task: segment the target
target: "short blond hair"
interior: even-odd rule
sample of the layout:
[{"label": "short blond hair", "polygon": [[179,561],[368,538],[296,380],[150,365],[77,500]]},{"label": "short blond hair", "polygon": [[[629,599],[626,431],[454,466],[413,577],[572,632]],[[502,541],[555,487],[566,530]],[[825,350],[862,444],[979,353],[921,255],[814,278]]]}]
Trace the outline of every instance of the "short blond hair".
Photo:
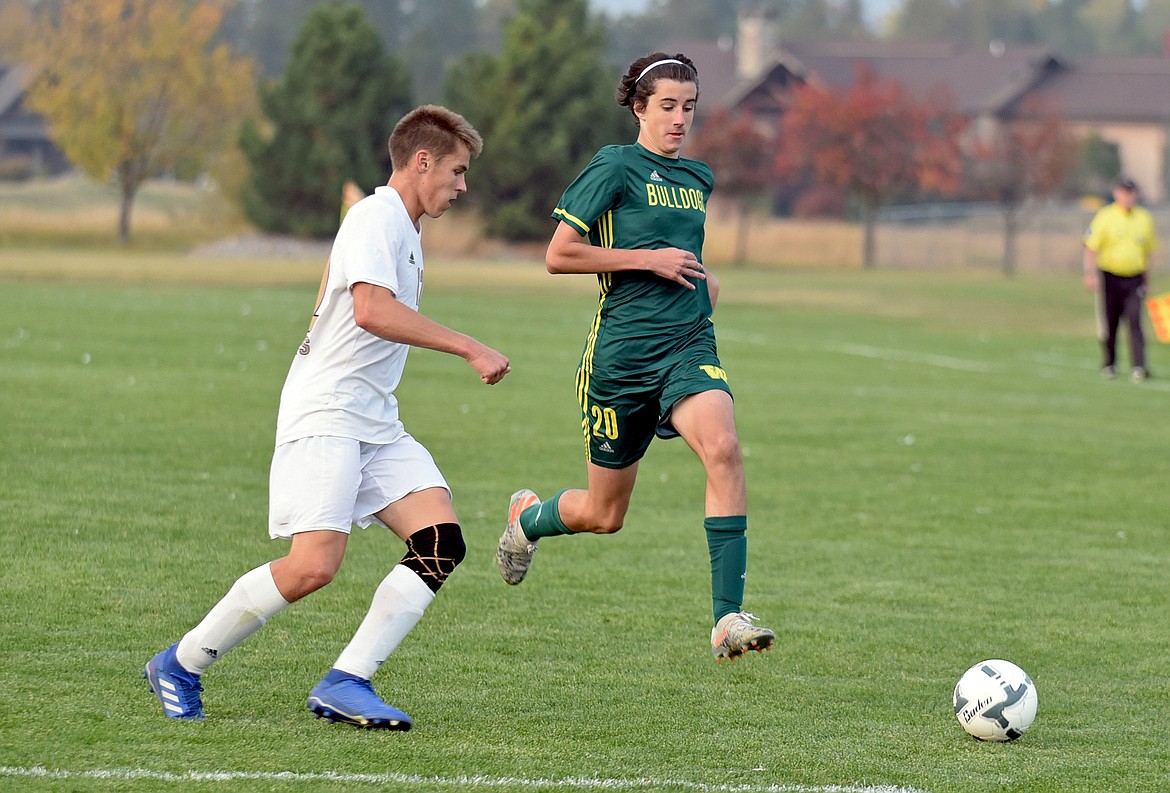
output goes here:
[{"label": "short blond hair", "polygon": [[414,154],[423,149],[440,159],[454,152],[460,143],[466,146],[472,156],[477,156],[482,152],[483,142],[481,136],[467,120],[457,113],[439,105],[422,105],[404,115],[395,126],[389,139],[389,148],[392,166],[396,170],[407,167]]}]

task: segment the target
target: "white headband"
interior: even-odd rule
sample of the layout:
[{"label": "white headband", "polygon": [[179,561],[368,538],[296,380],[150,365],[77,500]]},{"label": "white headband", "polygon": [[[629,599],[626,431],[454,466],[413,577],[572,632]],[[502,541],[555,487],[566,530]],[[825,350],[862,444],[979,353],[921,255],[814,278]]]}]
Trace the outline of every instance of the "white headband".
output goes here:
[{"label": "white headband", "polygon": [[683,65],[682,62],[676,59],[664,59],[652,63],[643,69],[639,76],[635,81],[635,85],[651,70],[659,66],[667,64],[676,64]]}]

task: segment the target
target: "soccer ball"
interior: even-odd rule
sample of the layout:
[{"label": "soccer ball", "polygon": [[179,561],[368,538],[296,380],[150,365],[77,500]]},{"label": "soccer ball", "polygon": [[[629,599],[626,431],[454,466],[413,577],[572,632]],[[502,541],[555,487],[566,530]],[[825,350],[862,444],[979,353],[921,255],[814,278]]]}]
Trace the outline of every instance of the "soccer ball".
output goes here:
[{"label": "soccer ball", "polygon": [[956,685],[953,694],[953,704],[956,717],[964,729],[975,738],[986,741],[1012,741],[1019,737],[1031,726],[1036,713],[1038,701],[1036,688],[1032,680],[1018,665],[1002,659],[993,659],[980,662],[966,671]]}]

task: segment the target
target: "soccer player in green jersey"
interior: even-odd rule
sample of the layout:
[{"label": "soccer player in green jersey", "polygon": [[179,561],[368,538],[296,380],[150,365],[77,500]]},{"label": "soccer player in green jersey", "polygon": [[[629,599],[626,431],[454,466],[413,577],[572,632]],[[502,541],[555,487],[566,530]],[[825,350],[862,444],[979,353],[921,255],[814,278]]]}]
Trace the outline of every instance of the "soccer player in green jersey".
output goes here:
[{"label": "soccer player in green jersey", "polygon": [[774,632],[754,624],[755,618],[742,610],[746,569],[746,485],[730,387],[718,356],[711,318],[719,283],[700,263],[707,206],[714,180],[708,165],[679,156],[693,117],[698,94],[697,71],[688,57],[658,52],[636,60],[621,79],[617,92],[617,103],[629,108],[639,129],[636,143],[603,147],[565,192],[552,215],[559,223],[546,253],[547,270],[554,274],[596,274],[600,287],[599,307],[586,341],[576,380],[587,458],[587,489],[564,489],[543,503],[530,489],[512,495],[506,527],[496,551],[503,580],[512,585],[522,582],[541,537],[583,532],[610,534],[622,528],[641,460],[654,436],[684,438],[706,469],[705,528],[711,558],[713,609],[712,651],[717,661],[771,648]]}]

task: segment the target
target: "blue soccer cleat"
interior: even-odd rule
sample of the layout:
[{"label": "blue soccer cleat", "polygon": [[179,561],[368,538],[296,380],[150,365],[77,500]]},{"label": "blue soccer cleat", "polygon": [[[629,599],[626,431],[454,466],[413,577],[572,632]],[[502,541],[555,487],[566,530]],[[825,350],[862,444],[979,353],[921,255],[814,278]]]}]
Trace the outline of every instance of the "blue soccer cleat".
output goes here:
[{"label": "blue soccer cleat", "polygon": [[375,692],[369,680],[332,668],[312,691],[308,700],[308,707],[317,717],[369,729],[410,730],[413,721],[407,714],[383,702]]},{"label": "blue soccer cleat", "polygon": [[145,666],[143,677],[147,680],[151,690],[158,698],[163,708],[164,714],[169,718],[196,720],[203,719],[200,677],[186,670],[176,659],[177,642],[153,657]]}]

